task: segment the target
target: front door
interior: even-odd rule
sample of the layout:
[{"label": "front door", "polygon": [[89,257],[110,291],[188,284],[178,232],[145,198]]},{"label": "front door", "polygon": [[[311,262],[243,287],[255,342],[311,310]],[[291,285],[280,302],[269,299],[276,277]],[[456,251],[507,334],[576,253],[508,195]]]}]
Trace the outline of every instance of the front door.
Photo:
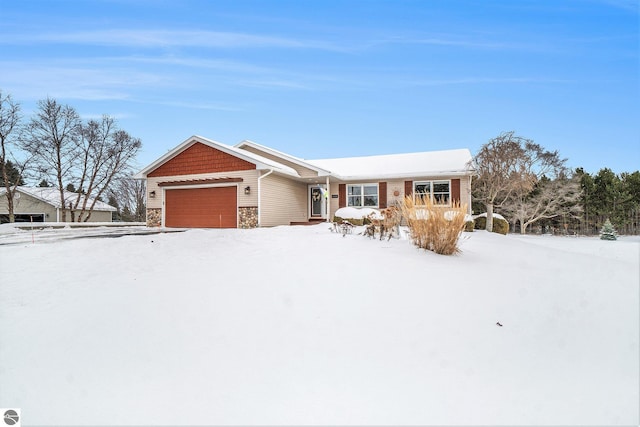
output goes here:
[{"label": "front door", "polygon": [[325,191],[324,186],[315,185],[309,187],[310,210],[310,216],[317,218],[324,218],[326,210],[326,199],[324,195]]}]

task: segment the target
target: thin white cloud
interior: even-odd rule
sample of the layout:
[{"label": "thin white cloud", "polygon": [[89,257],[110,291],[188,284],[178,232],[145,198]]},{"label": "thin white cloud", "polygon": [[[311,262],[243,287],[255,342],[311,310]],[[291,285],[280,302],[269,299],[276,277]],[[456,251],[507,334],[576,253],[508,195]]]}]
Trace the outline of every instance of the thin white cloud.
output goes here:
[{"label": "thin white cloud", "polygon": [[[104,114],[91,113],[87,114],[82,114],[81,112],[80,117],[84,120],[101,120],[104,115]],[[126,113],[115,113],[113,114],[108,114],[108,116],[112,118],[117,120],[128,119],[134,117],[133,115]]]},{"label": "thin white cloud", "polygon": [[523,46],[512,43],[479,41],[481,40],[470,38],[466,39],[458,38],[434,37],[396,37],[385,40],[381,40],[377,43],[384,44],[414,44],[438,46],[453,47],[491,49],[519,48]]},{"label": "thin white cloud", "polygon": [[204,102],[198,101],[191,102],[185,101],[161,101],[157,102],[147,101],[138,101],[142,103],[147,103],[157,105],[161,105],[175,107],[203,110],[226,111],[236,112],[240,111],[244,111],[246,109],[235,106],[213,103]]},{"label": "thin white cloud", "polygon": [[121,100],[130,98],[131,91],[142,86],[152,86],[157,87],[167,84],[167,79],[150,72],[143,72],[122,68],[114,68],[110,69],[93,66],[53,65],[34,62],[0,62],[0,67],[3,71],[3,87],[12,88],[16,92],[20,92],[22,96],[37,99],[47,96],[86,100]]},{"label": "thin white cloud", "polygon": [[113,57],[101,58],[97,60],[108,62],[117,61],[123,63],[135,63],[161,65],[168,65],[197,68],[234,72],[247,73],[260,73],[273,72],[274,70],[269,68],[258,66],[243,62],[224,60],[216,60],[188,57],[166,56],[153,57],[133,56],[126,56],[124,57]]},{"label": "thin white cloud", "polygon": [[550,83],[555,84],[570,83],[570,80],[556,79],[534,78],[529,77],[501,78],[475,77],[464,77],[466,78],[448,79],[440,79],[410,80],[402,82],[406,85],[411,86],[433,86],[456,85],[487,84],[521,84]]},{"label": "thin white cloud", "polygon": [[226,48],[306,48],[332,50],[342,50],[340,46],[318,41],[259,35],[245,33],[196,30],[150,30],[128,29],[89,30],[87,31],[27,33],[21,34],[6,35],[0,39],[1,44],[56,43],[86,45],[119,46],[154,48],[181,47]]}]

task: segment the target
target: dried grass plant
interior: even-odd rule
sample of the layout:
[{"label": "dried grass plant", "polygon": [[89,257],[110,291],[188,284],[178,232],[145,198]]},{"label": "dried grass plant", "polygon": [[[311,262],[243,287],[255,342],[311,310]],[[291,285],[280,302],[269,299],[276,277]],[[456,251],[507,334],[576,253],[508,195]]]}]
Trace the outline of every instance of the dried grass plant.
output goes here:
[{"label": "dried grass plant", "polygon": [[432,251],[444,255],[450,255],[460,252],[458,245],[458,240],[465,226],[466,205],[455,202],[450,206],[445,206],[432,203],[429,197],[419,199],[416,204],[411,196],[406,196],[401,206],[402,213],[408,225],[413,243],[420,248]]}]

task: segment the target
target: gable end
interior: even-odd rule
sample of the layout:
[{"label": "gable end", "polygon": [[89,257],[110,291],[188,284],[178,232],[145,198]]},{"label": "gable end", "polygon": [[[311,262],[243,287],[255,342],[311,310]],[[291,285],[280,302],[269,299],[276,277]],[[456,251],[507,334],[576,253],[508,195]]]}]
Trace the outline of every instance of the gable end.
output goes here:
[{"label": "gable end", "polygon": [[247,161],[231,155],[214,148],[198,142],[192,145],[177,155],[147,174],[148,177],[155,177],[185,175],[207,173],[226,172],[256,169],[256,165]]}]

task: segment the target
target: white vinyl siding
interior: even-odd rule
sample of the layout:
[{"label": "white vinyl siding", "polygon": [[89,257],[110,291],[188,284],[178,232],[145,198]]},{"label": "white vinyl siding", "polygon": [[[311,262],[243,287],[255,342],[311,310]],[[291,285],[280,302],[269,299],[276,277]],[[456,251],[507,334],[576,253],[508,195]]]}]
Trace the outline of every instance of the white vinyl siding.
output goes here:
[{"label": "white vinyl siding", "polygon": [[292,222],[303,222],[308,220],[308,184],[295,181],[280,175],[272,174],[261,180],[260,226],[269,226],[288,225]]}]

